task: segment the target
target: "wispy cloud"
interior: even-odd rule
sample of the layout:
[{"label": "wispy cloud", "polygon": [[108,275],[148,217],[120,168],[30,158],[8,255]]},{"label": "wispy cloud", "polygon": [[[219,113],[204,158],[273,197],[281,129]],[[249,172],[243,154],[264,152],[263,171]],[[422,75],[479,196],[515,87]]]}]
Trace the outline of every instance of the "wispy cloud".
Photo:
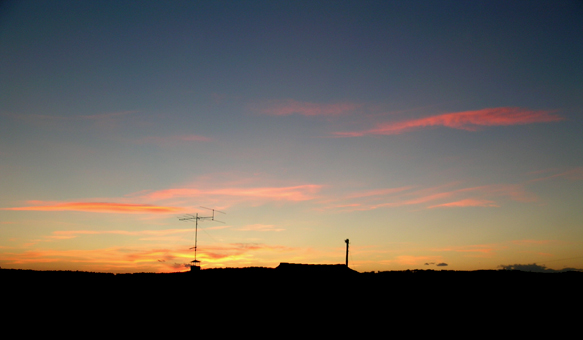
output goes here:
[{"label": "wispy cloud", "polygon": [[[174,271],[182,266],[182,262],[187,259],[189,254],[166,249],[152,249],[111,247],[99,249],[69,250],[42,249],[20,252],[5,252],[1,255],[5,264],[32,267],[38,269],[47,269],[51,268],[62,270],[72,267],[78,270],[113,272],[141,272],[145,271],[158,272],[165,272]],[[177,267],[172,261],[180,262]]]},{"label": "wispy cloud", "polygon": [[520,245],[525,245],[529,246],[533,245],[537,246],[544,245],[560,245],[561,243],[560,241],[554,240],[540,240],[526,239],[524,240],[516,240],[512,241],[513,244]]},{"label": "wispy cloud", "polygon": [[266,115],[283,116],[297,114],[307,116],[336,116],[352,112],[363,106],[360,104],[347,102],[323,104],[321,103],[317,103],[303,102],[289,99],[287,100],[277,100],[253,105],[252,109]]},{"label": "wispy cloud", "polygon": [[138,111],[121,111],[119,112],[115,112],[98,114],[90,115],[82,115],[74,117],[68,118],[69,119],[93,120],[99,120],[110,119],[135,113]]},{"label": "wispy cloud", "polygon": [[502,265],[498,266],[502,269],[507,270],[517,270],[530,272],[549,273],[553,273],[571,271],[583,271],[583,269],[575,268],[564,268],[560,270],[556,270],[554,269],[548,268],[544,265],[539,265],[535,263],[530,264],[522,264]]},{"label": "wispy cloud", "polygon": [[218,198],[223,197],[228,198],[228,197],[241,199],[281,201],[294,201],[296,202],[310,200],[316,198],[315,194],[321,189],[321,185],[307,184],[303,185],[280,187],[234,187],[214,189],[194,188],[180,188],[160,190],[144,194],[144,196],[150,199],[159,200],[184,197],[214,197]]},{"label": "wispy cloud", "polygon": [[500,250],[507,247],[497,244],[484,244],[482,245],[473,245],[463,246],[449,247],[437,249],[434,249],[434,251],[447,252],[454,252],[476,254],[479,256],[491,256],[495,251]]},{"label": "wispy cloud", "polygon": [[137,141],[137,143],[144,144],[154,144],[164,146],[177,145],[175,144],[186,142],[208,142],[212,139],[204,136],[196,135],[177,135],[175,136],[169,136],[165,137],[151,136],[143,138]]},{"label": "wispy cloud", "polygon": [[111,124],[114,119],[135,113],[138,111],[121,111],[119,112],[113,112],[89,115],[60,116],[45,115],[39,114],[23,114],[5,113],[3,115],[29,123],[36,123],[40,124],[47,123],[54,123],[66,121],[92,121],[101,124]]},{"label": "wispy cloud", "polygon": [[51,236],[46,237],[49,239],[68,239],[75,238],[81,235],[102,235],[106,234],[113,235],[138,236],[164,236],[178,234],[191,233],[194,229],[166,229],[164,230],[146,230],[136,231],[114,230],[81,230],[59,231],[54,231]]},{"label": "wispy cloud", "polygon": [[37,205],[23,207],[5,208],[5,210],[28,211],[76,211],[89,212],[112,213],[174,213],[183,211],[183,208],[177,207],[161,206],[145,204],[129,204],[105,202],[66,202],[60,203],[36,201],[29,201],[28,203]]},{"label": "wispy cloud", "polygon": [[[281,204],[286,203],[296,203],[318,199],[322,185],[308,184],[285,186],[253,186],[258,184],[256,178],[226,182],[222,183],[212,176],[206,176],[187,186],[183,187],[152,191],[144,190],[122,197],[112,198],[88,198],[76,201],[51,201],[29,200],[26,205],[6,208],[0,208],[0,210],[25,211],[71,211],[109,213],[132,213],[151,214],[145,216],[153,218],[157,215],[168,213],[184,213],[193,209],[192,202],[193,197],[202,204],[221,210],[230,206],[241,204],[255,206],[271,203]],[[270,182],[267,178],[261,182]]]},{"label": "wispy cloud", "polygon": [[412,189],[414,187],[412,186],[402,186],[404,187],[390,188],[372,190],[355,193],[348,195],[347,198],[360,198],[374,196],[383,196],[397,193]]},{"label": "wispy cloud", "polygon": [[237,229],[237,230],[244,231],[283,231],[286,229],[276,227],[275,225],[255,224],[251,224],[253,225],[247,225]]},{"label": "wispy cloud", "polygon": [[[531,182],[542,181],[557,178],[561,178],[574,181],[583,180],[583,167],[577,167],[568,170],[557,173],[544,177],[531,180]],[[553,169],[554,170],[545,170],[532,173],[534,174],[548,172],[552,171],[554,172],[557,170]]]},{"label": "wispy cloud", "polygon": [[536,111],[522,108],[508,107],[501,107],[499,108],[488,108],[480,110],[449,113],[417,119],[395,122],[383,123],[372,129],[360,131],[346,132],[336,132],[335,135],[341,137],[353,137],[369,135],[391,135],[398,134],[429,127],[440,126],[471,131],[476,131],[479,127],[490,126],[499,126],[518,125],[535,123],[554,122],[563,120],[564,118],[555,114],[550,114],[554,111]]},{"label": "wispy cloud", "polygon": [[431,206],[427,207],[430,209],[434,208],[455,207],[499,207],[495,202],[487,200],[468,199],[464,199],[464,200],[446,203]]},{"label": "wispy cloud", "polygon": [[420,206],[427,209],[453,207],[496,207],[500,205],[494,200],[505,198],[520,202],[537,202],[537,196],[525,190],[524,185],[514,184],[500,184],[454,189],[461,183],[451,183],[444,185],[414,190],[415,186],[408,186],[360,192],[347,195],[338,199],[325,202],[326,206],[323,210],[359,211],[372,210],[382,208],[393,208],[405,206]]},{"label": "wispy cloud", "polygon": [[[172,272],[188,269],[184,266],[192,260],[193,252],[186,247],[179,249],[132,247],[128,248],[114,247],[96,249],[75,249],[71,250],[39,249],[20,252],[12,250],[2,252],[2,262],[11,266],[23,266],[39,269],[63,269],[73,268],[80,270],[115,272]],[[281,253],[297,252],[299,249],[282,246],[253,243],[235,243],[229,244],[208,245],[198,251],[198,258],[206,265],[210,267],[222,267],[226,266],[237,267],[248,265],[260,265],[265,264],[264,260],[272,256],[279,257]],[[275,264],[278,260],[267,260]],[[259,254],[260,258],[255,258],[255,254]]]}]

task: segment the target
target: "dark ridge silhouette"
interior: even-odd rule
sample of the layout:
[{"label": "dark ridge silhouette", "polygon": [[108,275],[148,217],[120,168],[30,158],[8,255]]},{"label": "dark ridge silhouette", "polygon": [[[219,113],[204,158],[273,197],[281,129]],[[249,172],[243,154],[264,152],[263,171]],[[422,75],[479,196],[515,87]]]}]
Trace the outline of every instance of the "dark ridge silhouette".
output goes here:
[{"label": "dark ridge silhouette", "polygon": [[288,322],[294,318],[309,317],[319,321],[325,315],[335,315],[340,319],[340,312],[349,310],[362,316],[381,313],[380,315],[414,315],[445,306],[462,310],[486,306],[500,308],[506,306],[511,310],[537,308],[543,296],[552,295],[553,299],[544,303],[563,303],[578,295],[583,278],[582,272],[540,273],[505,270],[456,271],[450,270],[417,270],[370,272],[359,273],[343,265],[313,265],[282,263],[277,268],[257,267],[202,269],[197,272],[116,274],[74,271],[43,271],[8,269],[0,269],[0,280],[4,296],[14,298],[5,300],[5,310],[17,310],[23,313],[36,306],[62,306],[72,317],[86,317],[81,312],[95,313],[101,308],[109,314],[102,314],[110,319],[124,320],[133,313],[142,313],[149,317],[167,312],[188,315],[199,312],[225,321],[225,313],[253,322],[253,316],[260,316],[272,322]]},{"label": "dark ridge silhouette", "polygon": [[354,270],[343,264],[308,264],[286,263],[281,262],[279,266],[275,268],[279,273],[284,273],[290,275],[316,275],[321,276],[334,275],[334,276],[350,274],[357,274],[358,272]]},{"label": "dark ridge silhouette", "polygon": [[575,281],[580,282],[583,278],[583,271],[529,272],[517,270],[487,270],[465,271],[420,269],[397,271],[358,272],[342,264],[311,264],[281,263],[277,268],[262,267],[220,268],[202,269],[196,272],[156,273],[124,273],[120,274],[78,271],[43,271],[20,269],[0,269],[0,279],[3,284],[16,286],[32,284],[47,287],[53,284],[61,288],[81,284],[92,286],[101,286],[101,290],[110,286],[129,284],[154,284],[171,285],[215,283],[219,285],[227,281],[243,284],[266,280],[284,285],[297,280],[308,280],[315,286],[323,282],[329,283],[333,281],[340,283],[361,284],[371,286],[388,284],[392,286],[408,285],[412,288],[416,285],[435,285],[451,283],[456,284],[472,282],[479,285],[495,282],[503,282],[507,284],[528,282],[532,284]]}]

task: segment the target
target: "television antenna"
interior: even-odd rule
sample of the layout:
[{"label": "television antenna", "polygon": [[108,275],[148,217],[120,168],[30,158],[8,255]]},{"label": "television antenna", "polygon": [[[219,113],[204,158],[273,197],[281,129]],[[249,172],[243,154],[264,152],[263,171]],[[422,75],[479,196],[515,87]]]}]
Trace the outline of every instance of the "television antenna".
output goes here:
[{"label": "television antenna", "polygon": [[194,249],[194,261],[191,261],[192,264],[190,266],[192,272],[200,270],[200,261],[197,260],[197,239],[198,221],[201,220],[201,221],[208,220],[221,223],[226,223],[215,219],[215,212],[225,214],[227,213],[214,209],[200,206],[201,208],[213,211],[211,216],[199,216],[199,213],[194,214],[186,214],[178,219],[181,221],[188,222],[195,222],[195,228],[194,247],[188,249]]}]

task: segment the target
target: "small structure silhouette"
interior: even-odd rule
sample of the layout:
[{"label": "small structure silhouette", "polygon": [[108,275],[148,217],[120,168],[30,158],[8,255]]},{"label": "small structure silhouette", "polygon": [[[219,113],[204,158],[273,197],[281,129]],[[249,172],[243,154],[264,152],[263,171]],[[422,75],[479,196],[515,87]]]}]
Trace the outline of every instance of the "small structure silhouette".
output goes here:
[{"label": "small structure silhouette", "polygon": [[278,267],[275,268],[278,272],[283,273],[287,273],[295,275],[339,275],[337,274],[343,275],[349,273],[358,273],[358,272],[349,268],[348,263],[349,239],[345,239],[346,247],[346,260],[345,264],[312,264],[290,263],[284,262],[280,263]]},{"label": "small structure silhouette", "polygon": [[297,275],[342,275],[350,273],[359,273],[344,264],[311,264],[291,263],[281,262],[279,266],[275,268],[278,272],[283,273]]}]

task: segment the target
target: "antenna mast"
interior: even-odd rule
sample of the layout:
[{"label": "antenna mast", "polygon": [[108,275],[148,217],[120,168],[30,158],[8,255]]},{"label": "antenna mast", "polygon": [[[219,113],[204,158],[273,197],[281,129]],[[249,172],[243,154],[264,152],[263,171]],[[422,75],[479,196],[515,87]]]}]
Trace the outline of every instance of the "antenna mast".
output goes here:
[{"label": "antenna mast", "polygon": [[183,217],[179,218],[180,221],[192,222],[193,220],[195,223],[195,238],[194,247],[189,249],[194,249],[194,261],[191,261],[191,266],[190,264],[191,272],[200,271],[200,261],[197,260],[197,242],[198,220],[209,220],[217,222],[225,223],[221,221],[215,220],[214,215],[215,211],[225,214],[227,214],[223,212],[215,209],[207,208],[201,206],[201,208],[207,209],[212,211],[212,216],[199,216],[198,212],[195,215],[187,214]]}]

